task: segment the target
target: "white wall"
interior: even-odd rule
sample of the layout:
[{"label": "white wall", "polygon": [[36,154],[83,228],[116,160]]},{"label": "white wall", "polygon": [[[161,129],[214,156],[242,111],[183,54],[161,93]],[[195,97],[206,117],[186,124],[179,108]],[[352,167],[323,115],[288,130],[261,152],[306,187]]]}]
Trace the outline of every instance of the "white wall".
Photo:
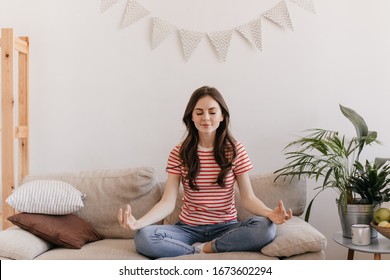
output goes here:
[{"label": "white wall", "polygon": [[[124,29],[118,28],[126,1],[122,1],[104,13],[100,15],[100,0],[34,0],[0,0],[0,27],[13,27],[18,35],[28,35],[31,42],[31,101],[31,173],[40,173],[86,169],[134,167],[144,165],[155,166],[164,181],[167,156],[171,148],[180,140],[184,133],[181,117],[190,94],[199,86],[210,85],[217,87],[224,95],[231,109],[233,134],[245,144],[255,167],[254,172],[271,172],[285,164],[282,150],[286,143],[306,128],[320,127],[338,130],[350,134],[354,133],[353,127],[341,114],[338,108],[339,103],[352,108],[365,117],[370,129],[378,131],[384,145],[372,149],[367,157],[390,156],[390,131],[388,127],[390,92],[390,2],[385,0],[313,0],[318,14],[314,15],[288,1],[295,31],[284,30],[268,21],[263,21],[263,52],[257,52],[235,32],[227,61],[222,64],[207,40],[203,40],[188,62],[184,61],[177,35],[171,36],[152,52],[150,42],[152,16],[158,16],[180,27],[203,31],[216,31],[232,28],[256,18],[279,1],[275,0],[227,1],[137,0],[151,11],[151,15]],[[332,233],[340,229],[334,201],[336,195],[329,190],[317,199],[311,223],[328,237],[327,258],[332,259],[345,259],[347,250],[336,245],[331,238]],[[371,259],[372,255],[356,253],[356,258]],[[316,193],[309,188],[308,200]]]}]

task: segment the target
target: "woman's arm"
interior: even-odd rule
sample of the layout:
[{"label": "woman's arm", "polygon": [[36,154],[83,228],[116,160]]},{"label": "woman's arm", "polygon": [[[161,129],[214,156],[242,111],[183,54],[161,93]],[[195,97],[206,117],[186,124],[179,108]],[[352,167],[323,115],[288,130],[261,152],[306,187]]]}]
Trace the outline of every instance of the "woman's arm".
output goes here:
[{"label": "woman's arm", "polygon": [[137,220],[132,214],[131,207],[130,205],[127,205],[125,211],[119,208],[118,215],[118,220],[121,226],[127,229],[137,230],[157,222],[163,219],[171,213],[174,209],[176,202],[177,195],[180,183],[180,176],[168,173],[168,178],[165,187],[163,195],[160,201],[142,217]]},{"label": "woman's arm", "polygon": [[254,214],[259,216],[263,216],[269,218],[273,223],[279,224],[284,222],[292,217],[292,212],[290,208],[287,213],[281,200],[280,200],[277,207],[273,210],[268,207],[254,194],[250,179],[248,172],[247,172],[237,175],[237,182],[239,189],[241,197],[242,203],[245,209]]}]

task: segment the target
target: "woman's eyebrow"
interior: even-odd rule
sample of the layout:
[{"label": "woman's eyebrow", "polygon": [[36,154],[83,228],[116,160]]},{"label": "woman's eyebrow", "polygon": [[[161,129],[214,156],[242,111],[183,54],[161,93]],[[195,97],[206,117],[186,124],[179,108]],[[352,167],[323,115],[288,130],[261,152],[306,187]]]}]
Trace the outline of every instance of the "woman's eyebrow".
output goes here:
[{"label": "woman's eyebrow", "polygon": [[[215,107],[211,107],[206,110],[216,110],[219,108]],[[193,110],[203,111],[203,109],[201,108],[196,108]]]}]

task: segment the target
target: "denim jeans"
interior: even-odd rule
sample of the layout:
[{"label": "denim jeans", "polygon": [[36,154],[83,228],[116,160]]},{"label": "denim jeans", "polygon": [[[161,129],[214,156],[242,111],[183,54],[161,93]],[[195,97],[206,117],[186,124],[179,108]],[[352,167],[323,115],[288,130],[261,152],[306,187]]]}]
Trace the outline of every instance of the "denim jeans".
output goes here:
[{"label": "denim jeans", "polygon": [[135,236],[135,245],[138,252],[150,258],[173,257],[181,255],[194,254],[196,249],[191,245],[197,242],[211,242],[213,252],[252,251],[260,251],[260,249],[274,239],[276,230],[275,226],[268,218],[256,216],[240,222],[235,221],[224,223],[209,225],[192,226],[179,222],[174,225],[151,225],[143,228],[138,231]]}]

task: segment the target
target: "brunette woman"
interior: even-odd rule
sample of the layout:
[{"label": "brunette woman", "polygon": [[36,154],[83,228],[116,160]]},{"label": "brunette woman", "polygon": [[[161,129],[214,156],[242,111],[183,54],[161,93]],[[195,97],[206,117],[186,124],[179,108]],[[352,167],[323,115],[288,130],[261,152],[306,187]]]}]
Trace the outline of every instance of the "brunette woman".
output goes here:
[{"label": "brunette woman", "polygon": [[[291,218],[292,213],[290,208],[287,212],[281,200],[275,209],[270,209],[254,195],[248,173],[253,167],[244,146],[233,138],[229,129],[230,117],[228,108],[222,96],[218,90],[212,87],[205,86],[196,90],[192,95],[184,112],[183,121],[187,129],[185,140],[173,148],[168,157],[167,169],[168,177],[162,198],[147,214],[137,219],[132,215],[130,204],[124,211],[120,209],[118,213],[118,220],[122,227],[133,230],[137,230],[135,237],[135,244],[138,252],[151,258],[172,257],[182,255],[198,253],[213,253],[235,251],[259,251],[264,246],[273,240],[275,236],[275,224],[280,224]],[[167,217],[174,209],[180,184],[184,185],[183,204],[178,222],[174,225],[151,225]],[[237,221],[237,212],[235,207],[234,188],[235,183],[238,187],[243,206],[256,216],[243,221]]]}]

